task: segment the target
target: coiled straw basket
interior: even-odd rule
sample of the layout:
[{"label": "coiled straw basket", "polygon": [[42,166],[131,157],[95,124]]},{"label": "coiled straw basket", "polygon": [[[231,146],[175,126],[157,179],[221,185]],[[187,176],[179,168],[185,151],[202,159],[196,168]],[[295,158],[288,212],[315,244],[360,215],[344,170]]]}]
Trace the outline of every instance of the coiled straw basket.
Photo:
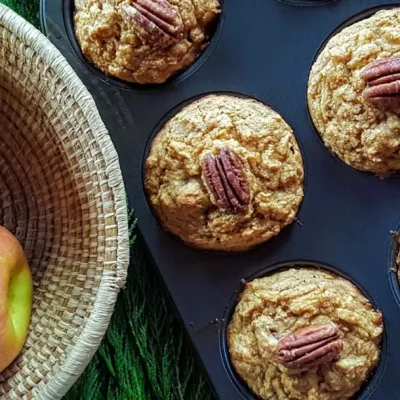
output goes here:
[{"label": "coiled straw basket", "polygon": [[0,375],[0,399],[57,399],[64,395],[83,371],[97,348],[107,328],[119,290],[125,282],[129,253],[127,213],[124,188],[116,152],[98,113],[93,99],[60,53],[42,34],[6,7],[0,6],[0,223],[16,234],[24,247],[32,270],[34,282],[34,299],[32,320],[26,345],[18,359]]}]

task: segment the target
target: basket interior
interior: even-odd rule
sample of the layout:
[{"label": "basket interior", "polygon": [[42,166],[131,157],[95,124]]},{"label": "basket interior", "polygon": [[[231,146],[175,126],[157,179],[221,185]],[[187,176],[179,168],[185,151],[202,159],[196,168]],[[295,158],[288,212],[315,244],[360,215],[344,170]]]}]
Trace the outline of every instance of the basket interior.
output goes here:
[{"label": "basket interior", "polygon": [[[105,277],[115,278],[118,241],[118,233],[113,192],[110,188],[106,162],[91,123],[72,89],[54,69],[48,66],[42,57],[5,27],[0,25],[0,223],[14,233],[23,245],[32,270],[34,285],[33,313],[27,342],[21,354],[13,364],[0,375],[0,396],[13,399],[35,398],[53,378],[76,347],[94,308],[97,294]],[[81,358],[71,361],[85,364],[85,347],[80,346]],[[77,371],[67,371],[76,376],[81,372],[76,364]]]}]

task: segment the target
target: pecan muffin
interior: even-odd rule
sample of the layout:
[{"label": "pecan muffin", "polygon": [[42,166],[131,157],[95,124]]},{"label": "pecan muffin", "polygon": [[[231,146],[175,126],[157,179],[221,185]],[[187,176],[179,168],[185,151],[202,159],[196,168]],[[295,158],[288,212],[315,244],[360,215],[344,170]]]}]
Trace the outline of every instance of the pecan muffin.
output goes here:
[{"label": "pecan muffin", "polygon": [[164,228],[179,236],[186,243],[199,248],[212,250],[243,251],[265,241],[278,234],[282,228],[293,221],[303,196],[303,167],[301,153],[291,129],[277,113],[261,103],[254,100],[225,95],[211,95],[202,98],[185,107],[164,126],[154,140],[146,164],[145,187],[154,210]]},{"label": "pecan muffin", "polygon": [[246,283],[228,328],[227,335],[229,351],[233,367],[254,393],[264,400],[347,400],[356,393],[377,365],[380,353],[380,343],[383,330],[382,314],[373,310],[370,303],[353,284],[338,276],[321,270],[305,267],[300,269],[291,269]]},{"label": "pecan muffin", "polygon": [[74,19],[76,36],[83,53],[87,59],[105,73],[123,80],[141,84],[165,82],[168,78],[191,65],[199,54],[207,45],[209,37],[210,29],[220,12],[220,6],[218,0],[75,0],[76,10]]},{"label": "pecan muffin", "polygon": [[347,164],[359,170],[372,172],[380,176],[387,176],[400,170],[400,83],[400,21],[400,8],[380,11],[371,17],[356,23],[344,29],[332,38],[321,52],[311,70],[308,86],[308,104],[313,121],[326,146],[339,156]]}]

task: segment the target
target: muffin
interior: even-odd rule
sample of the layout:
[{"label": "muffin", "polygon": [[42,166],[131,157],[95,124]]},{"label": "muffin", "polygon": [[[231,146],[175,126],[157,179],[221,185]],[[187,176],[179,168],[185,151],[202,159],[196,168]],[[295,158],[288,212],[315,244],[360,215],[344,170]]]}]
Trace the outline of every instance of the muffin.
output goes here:
[{"label": "muffin", "polygon": [[332,37],[321,52],[311,70],[308,86],[308,104],[313,121],[326,146],[347,164],[361,171],[370,171],[379,176],[387,176],[400,170],[400,80],[400,45],[400,8],[380,11],[371,17],[351,25]]},{"label": "muffin", "polygon": [[264,400],[346,400],[356,393],[378,364],[383,326],[381,313],[374,311],[370,303],[353,284],[342,278],[328,272],[306,267],[299,269],[291,269],[246,283],[228,327],[227,335],[229,351],[233,367],[254,393]]},{"label": "muffin", "polygon": [[225,95],[209,95],[194,102],[184,108],[165,124],[154,140],[146,164],[145,187],[154,211],[164,228],[178,236],[189,245],[206,250],[243,251],[263,242],[278,234],[282,228],[294,220],[303,196],[303,167],[301,153],[291,129],[281,116],[263,104],[255,100]]},{"label": "muffin", "polygon": [[218,0],[76,0],[76,9],[74,19],[76,36],[83,53],[88,60],[105,73],[123,80],[140,84],[153,83],[162,83],[175,74],[191,65],[202,50],[207,46],[211,27],[220,12],[220,6]]}]

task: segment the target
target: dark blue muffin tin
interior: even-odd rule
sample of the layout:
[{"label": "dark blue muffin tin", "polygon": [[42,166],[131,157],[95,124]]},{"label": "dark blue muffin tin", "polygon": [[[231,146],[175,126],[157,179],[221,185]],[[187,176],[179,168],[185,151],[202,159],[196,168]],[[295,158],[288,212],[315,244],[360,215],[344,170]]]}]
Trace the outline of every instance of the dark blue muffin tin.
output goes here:
[{"label": "dark blue muffin tin", "polygon": [[[232,369],[226,347],[226,328],[235,305],[242,279],[249,280],[292,265],[311,265],[328,269],[353,281],[370,299],[374,306],[383,313],[385,326],[380,363],[375,373],[354,398],[361,399],[400,400],[395,380],[400,376],[400,304],[399,287],[394,269],[398,241],[391,235],[400,222],[400,183],[398,177],[382,180],[368,173],[359,172],[344,164],[327,150],[315,131],[307,109],[306,94],[309,71],[321,45],[338,29],[372,14],[380,8],[389,8],[400,4],[394,2],[371,0],[225,0],[221,17],[209,46],[191,68],[162,85],[138,86],[107,77],[83,58],[73,34],[73,0],[42,0],[41,15],[43,28],[48,37],[63,53],[93,95],[118,152],[130,203],[135,209],[141,232],[154,262],[162,277],[220,399],[256,399]],[[267,104],[283,116],[293,129],[304,157],[305,175],[305,196],[296,221],[272,240],[248,252],[234,255],[198,251],[186,246],[161,229],[148,204],[143,187],[143,165],[152,139],[165,121],[191,100],[205,94],[223,92],[253,97]]]}]

